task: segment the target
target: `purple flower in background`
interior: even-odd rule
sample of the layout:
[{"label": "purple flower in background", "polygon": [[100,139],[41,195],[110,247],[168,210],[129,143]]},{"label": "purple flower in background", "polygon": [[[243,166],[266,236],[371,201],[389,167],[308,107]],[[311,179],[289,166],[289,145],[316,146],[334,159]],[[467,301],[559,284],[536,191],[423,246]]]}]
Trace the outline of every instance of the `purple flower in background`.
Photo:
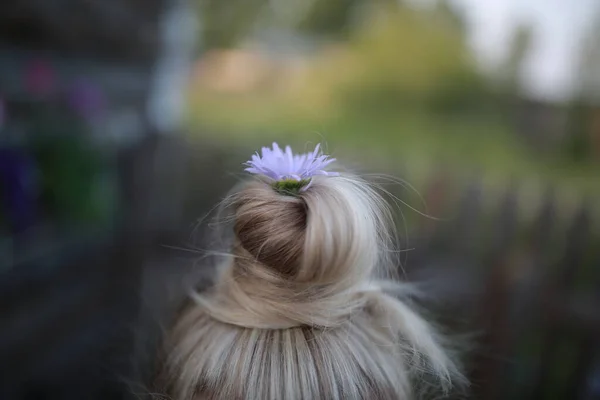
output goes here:
[{"label": "purple flower in background", "polygon": [[4,148],[0,148],[0,204],[8,213],[7,217],[16,233],[22,232],[34,225],[36,214],[36,195],[37,183],[35,180],[35,167],[34,160],[25,151],[14,149]]},{"label": "purple flower in background", "polygon": [[262,147],[262,155],[254,154],[251,160],[245,163],[247,167],[245,171],[255,174],[263,175],[276,181],[288,180],[305,181],[316,175],[337,176],[338,174],[334,172],[328,172],[323,169],[336,160],[320,153],[320,144],[317,144],[313,152],[301,154],[293,154],[290,146],[286,146],[284,151],[279,147],[277,143],[273,143],[273,148]]},{"label": "purple flower in background", "polygon": [[101,90],[94,83],[83,80],[76,80],[71,86],[67,94],[67,103],[72,110],[80,116],[86,119],[91,119],[101,114],[106,108],[105,98]]},{"label": "purple flower in background", "polygon": [[55,88],[55,74],[50,64],[42,60],[38,60],[31,63],[28,67],[25,74],[25,84],[29,92],[35,95],[45,96],[53,92]]}]

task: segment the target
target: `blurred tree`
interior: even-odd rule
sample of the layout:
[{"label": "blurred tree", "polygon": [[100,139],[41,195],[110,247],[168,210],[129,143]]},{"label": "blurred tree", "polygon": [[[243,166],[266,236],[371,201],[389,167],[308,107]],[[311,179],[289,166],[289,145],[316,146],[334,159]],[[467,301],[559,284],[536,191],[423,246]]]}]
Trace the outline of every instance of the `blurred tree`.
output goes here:
[{"label": "blurred tree", "polygon": [[314,34],[337,37],[343,37],[347,35],[352,25],[351,21],[358,6],[365,2],[364,0],[315,0],[312,4],[305,16],[301,19],[298,25],[299,31]]},{"label": "blurred tree", "polygon": [[591,131],[592,109],[600,104],[600,8],[594,17],[589,30],[583,40],[579,64],[579,73],[577,77],[576,93],[569,107],[569,129],[567,140],[566,149],[570,158],[576,161],[587,160],[593,155]]},{"label": "blurred tree", "polygon": [[500,66],[500,78],[501,91],[511,96],[518,96],[521,84],[520,77],[523,66],[531,47],[533,36],[533,31],[531,25],[527,24],[521,24],[514,30],[512,39],[506,59]]},{"label": "blurred tree", "polygon": [[206,48],[225,48],[234,46],[242,39],[251,33],[257,24],[289,28],[302,33],[312,34],[334,38],[341,38],[346,37],[352,26],[352,21],[358,13],[359,7],[380,3],[398,3],[398,0],[227,0],[197,0],[197,4],[201,27],[202,42]]},{"label": "blurred tree", "polygon": [[592,150],[590,145],[589,128],[589,119],[590,109],[586,101],[580,96],[571,101],[568,110],[568,132],[565,149],[567,153],[567,157],[574,161],[585,161],[591,156]]},{"label": "blurred tree", "polygon": [[375,11],[367,22],[350,35],[348,48],[333,56],[329,56],[317,79],[323,86],[334,85],[341,91],[342,102],[353,102],[363,109],[371,104],[373,109],[381,111],[386,107],[397,108],[402,105],[418,105],[445,109],[465,106],[483,94],[484,86],[463,34],[453,18],[449,20],[449,14],[439,9],[424,10],[386,5]]},{"label": "blurred tree", "polygon": [[435,12],[441,16],[443,20],[450,24],[452,28],[458,31],[463,35],[465,35],[467,26],[465,16],[457,8],[457,7],[448,0],[438,0],[435,6]]},{"label": "blurred tree", "polygon": [[254,27],[256,22],[264,8],[264,6],[268,4],[268,0],[197,0],[197,7],[200,23],[201,42],[205,50],[213,48],[226,48],[235,46],[239,40],[250,33]]},{"label": "blurred tree", "polygon": [[[287,0],[271,0],[275,3],[283,1],[284,3],[295,2],[305,4],[301,11],[301,15],[297,16],[293,28],[297,31],[301,33],[323,37],[330,39],[347,39],[349,35],[360,23],[365,16],[369,14],[369,9],[390,5],[396,7],[402,6],[402,0]],[[287,8],[292,8],[289,4],[285,4]],[[293,8],[297,10],[298,6]]]},{"label": "blurred tree", "polygon": [[592,102],[600,102],[600,8],[595,16],[590,28],[583,41],[582,50],[579,62],[579,91],[583,97]]},{"label": "blurred tree", "polygon": [[[367,105],[379,112],[387,108],[410,107],[427,107],[436,111],[477,110],[487,103],[481,100],[487,95],[487,82],[480,73],[466,40],[466,26],[463,15],[446,0],[441,0],[429,8],[414,7],[397,0],[306,0],[295,16],[287,19],[289,23],[296,22],[289,29],[327,39],[319,52],[310,59],[309,77],[292,96],[309,108],[357,106],[364,110]],[[247,13],[231,10],[231,3],[226,7],[217,0],[200,0],[204,8],[204,19],[210,22],[203,30],[207,47],[230,46],[255,28],[268,29],[268,25],[283,28],[283,22],[272,20],[278,15],[286,14],[284,4],[289,1],[292,6],[298,0],[248,0],[245,6],[253,9]],[[239,18],[241,25],[236,25],[234,21]],[[235,29],[224,33],[233,25]]]}]

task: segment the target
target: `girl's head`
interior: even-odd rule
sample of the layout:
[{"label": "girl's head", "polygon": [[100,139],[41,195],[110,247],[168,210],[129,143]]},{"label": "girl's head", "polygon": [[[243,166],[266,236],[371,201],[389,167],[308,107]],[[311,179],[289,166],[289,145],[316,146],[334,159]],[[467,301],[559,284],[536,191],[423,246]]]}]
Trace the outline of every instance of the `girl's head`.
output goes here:
[{"label": "girl's head", "polygon": [[284,153],[275,144],[273,149],[263,149],[262,157],[254,156],[247,170],[260,176],[258,180],[249,181],[226,201],[232,212],[234,238],[230,258],[220,269],[213,286],[205,292],[192,294],[190,303],[178,320],[167,342],[167,355],[161,378],[165,391],[175,399],[410,399],[419,397],[423,390],[436,387],[447,391],[458,372],[442,347],[432,328],[400,298],[387,292],[402,293],[402,287],[387,279],[393,242],[390,230],[391,216],[383,200],[370,185],[356,177],[325,172],[322,168],[333,161],[317,152],[294,156],[288,147]]}]

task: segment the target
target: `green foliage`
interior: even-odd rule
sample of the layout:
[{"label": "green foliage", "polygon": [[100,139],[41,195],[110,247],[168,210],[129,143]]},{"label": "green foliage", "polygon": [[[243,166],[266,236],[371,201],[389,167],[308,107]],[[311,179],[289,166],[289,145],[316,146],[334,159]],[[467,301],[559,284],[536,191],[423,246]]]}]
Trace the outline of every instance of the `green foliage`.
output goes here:
[{"label": "green foliage", "polygon": [[596,104],[600,103],[600,6],[599,6],[587,32],[582,42],[579,63],[579,73],[576,78],[580,91],[579,95],[583,98]]},{"label": "green foliage", "polygon": [[520,87],[520,74],[527,55],[531,47],[533,36],[533,31],[531,25],[523,24],[517,27],[514,31],[509,51],[506,59],[502,65],[500,73],[503,91],[515,96],[517,95]]},{"label": "green foliage", "polygon": [[351,27],[351,20],[357,7],[364,3],[364,0],[315,0],[306,15],[303,17],[297,27],[300,32],[335,37],[346,37]]},{"label": "green foliage", "polygon": [[407,7],[387,7],[374,14],[373,19],[361,29],[354,33],[350,41],[350,50],[353,56],[337,68],[355,70],[354,76],[346,79],[341,88],[341,98],[361,108],[372,106],[378,110],[383,105],[393,105],[403,107],[409,104],[444,110],[462,108],[478,104],[485,93],[484,81],[470,57],[470,53],[463,34],[454,20],[448,20],[448,13],[417,11]]},{"label": "green foliage", "polygon": [[586,129],[589,125],[589,118],[588,117],[589,109],[582,100],[578,99],[572,103],[569,112],[568,134],[565,148],[566,148],[567,157],[571,160],[577,162],[585,161],[589,159],[591,154],[590,138]]},{"label": "green foliage", "polygon": [[444,18],[446,22],[452,26],[455,29],[459,31],[464,35],[466,31],[466,22],[465,18],[449,0],[439,0],[436,5],[435,10],[436,13]]},{"label": "green foliage", "polygon": [[[269,0],[196,0],[197,9],[200,22],[201,43],[205,49],[218,48],[229,48],[234,46],[242,39],[252,33],[261,17],[268,14]],[[287,28],[303,33],[337,39],[347,38],[354,27],[354,22],[362,13],[362,9],[368,7],[391,4],[398,6],[400,0],[296,0],[294,1],[311,3],[302,14]],[[267,23],[278,25],[283,21],[266,20]]]},{"label": "green foliage", "polygon": [[229,48],[235,46],[240,40],[251,32],[264,6],[269,0],[197,0],[197,7],[200,24],[200,28],[201,42],[204,50],[214,48]]},{"label": "green foliage", "polygon": [[113,188],[103,185],[101,194],[98,192],[102,176],[107,166],[100,152],[87,143],[82,135],[60,132],[54,134],[50,132],[46,135],[41,135],[33,140],[32,147],[42,173],[42,196],[49,211],[67,221],[106,223],[115,204],[110,204],[114,199],[115,193],[110,192]]}]

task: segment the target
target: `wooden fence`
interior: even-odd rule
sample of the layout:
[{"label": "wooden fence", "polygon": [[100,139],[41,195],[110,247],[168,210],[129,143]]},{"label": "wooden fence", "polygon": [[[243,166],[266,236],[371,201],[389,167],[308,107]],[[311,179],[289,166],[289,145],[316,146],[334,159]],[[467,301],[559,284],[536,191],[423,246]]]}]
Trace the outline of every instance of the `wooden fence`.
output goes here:
[{"label": "wooden fence", "polygon": [[475,180],[462,191],[462,197],[449,209],[442,206],[452,203],[438,181],[434,179],[430,190],[426,191],[428,204],[439,207],[430,211],[434,216],[454,211],[455,217],[443,222],[426,222],[416,230],[415,252],[404,266],[409,279],[433,279],[439,282],[439,293],[431,293],[447,306],[438,311],[443,319],[459,330],[472,333],[467,359],[472,386],[472,399],[600,399],[600,247],[600,241],[591,203],[582,200],[568,218],[557,202],[557,192],[550,190],[546,192],[533,218],[518,205],[521,189],[517,184],[507,187],[502,199],[495,208],[486,207],[482,182]]}]

